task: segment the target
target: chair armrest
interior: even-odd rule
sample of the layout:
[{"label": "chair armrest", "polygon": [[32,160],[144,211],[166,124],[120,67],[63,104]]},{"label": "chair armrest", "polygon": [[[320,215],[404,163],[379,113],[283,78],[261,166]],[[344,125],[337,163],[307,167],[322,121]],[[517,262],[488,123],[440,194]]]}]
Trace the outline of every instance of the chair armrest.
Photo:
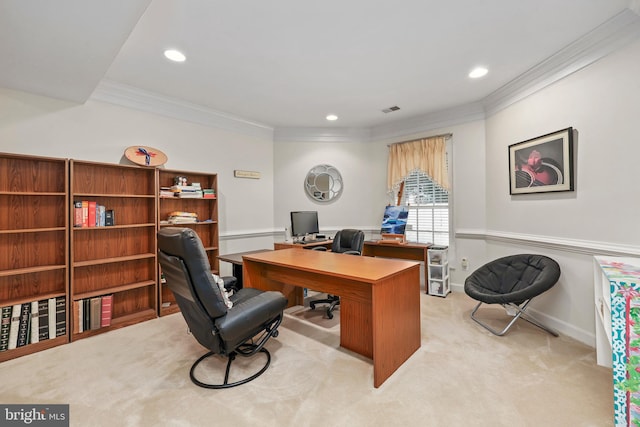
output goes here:
[{"label": "chair armrest", "polygon": [[264,325],[281,314],[287,304],[287,300],[282,293],[274,291],[261,291],[250,288],[243,288],[238,291],[232,308],[230,308],[225,316],[215,319],[215,323],[223,340],[228,344],[234,347],[252,337],[257,333],[264,329]]},{"label": "chair armrest", "polygon": [[327,251],[327,248],[324,246],[314,246],[316,247],[312,247],[311,250],[323,251]]}]

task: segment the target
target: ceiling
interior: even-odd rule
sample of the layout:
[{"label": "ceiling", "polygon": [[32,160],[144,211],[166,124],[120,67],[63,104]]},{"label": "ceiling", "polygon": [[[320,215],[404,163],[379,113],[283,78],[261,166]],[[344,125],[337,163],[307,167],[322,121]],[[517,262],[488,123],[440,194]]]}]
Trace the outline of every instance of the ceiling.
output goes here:
[{"label": "ceiling", "polygon": [[[250,1],[188,0],[138,0],[116,1],[86,0],[0,0],[0,86],[81,103],[87,101],[101,83],[107,82],[166,97],[275,128],[286,127],[374,127],[480,101],[511,82],[634,4],[638,0],[447,0],[326,0],[318,3],[295,0]],[[182,63],[169,62],[162,54],[166,48],[180,49],[188,59]],[[478,64],[490,69],[485,77],[473,80],[466,76]],[[324,117],[331,112],[340,118],[330,123]],[[386,114],[381,110],[398,105],[400,110]]]}]

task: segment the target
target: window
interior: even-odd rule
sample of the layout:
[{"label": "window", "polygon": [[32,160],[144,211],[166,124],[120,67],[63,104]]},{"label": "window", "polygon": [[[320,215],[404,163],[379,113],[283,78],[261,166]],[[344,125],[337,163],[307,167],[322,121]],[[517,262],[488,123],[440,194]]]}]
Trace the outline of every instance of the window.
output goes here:
[{"label": "window", "polygon": [[408,207],[409,213],[405,235],[408,241],[449,246],[449,196],[448,192],[430,179],[428,175],[417,169],[410,172],[404,182],[401,204]]}]

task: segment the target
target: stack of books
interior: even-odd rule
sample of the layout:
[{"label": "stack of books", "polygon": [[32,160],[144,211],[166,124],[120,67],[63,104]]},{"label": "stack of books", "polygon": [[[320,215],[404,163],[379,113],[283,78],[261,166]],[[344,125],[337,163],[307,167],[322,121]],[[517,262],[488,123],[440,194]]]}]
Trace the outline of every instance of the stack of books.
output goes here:
[{"label": "stack of books", "polygon": [[199,183],[193,183],[190,185],[174,185],[169,188],[173,193],[175,197],[184,198],[203,198],[203,192]]},{"label": "stack of books", "polygon": [[198,217],[197,213],[193,212],[174,211],[169,214],[168,219],[168,223],[173,224],[181,224],[198,223]]},{"label": "stack of books", "polygon": [[175,193],[171,190],[171,187],[160,187],[159,196],[162,197],[174,197]]},{"label": "stack of books", "polygon": [[216,198],[216,194],[214,189],[203,189],[202,191],[204,200],[205,199],[214,199]]}]

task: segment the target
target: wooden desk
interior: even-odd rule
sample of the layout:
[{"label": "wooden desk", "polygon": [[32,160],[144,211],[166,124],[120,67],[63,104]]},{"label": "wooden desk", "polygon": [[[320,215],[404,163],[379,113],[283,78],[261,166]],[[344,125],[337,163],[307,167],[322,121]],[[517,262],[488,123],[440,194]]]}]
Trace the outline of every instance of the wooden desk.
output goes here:
[{"label": "wooden desk", "polygon": [[243,261],[242,256],[266,251],[270,251],[270,249],[259,249],[261,250],[256,250],[237,253],[223,255],[219,255],[218,258],[221,261],[228,262],[232,264],[232,274],[237,280],[237,286],[240,290],[243,286]]},{"label": "wooden desk", "polygon": [[340,296],[340,346],[373,359],[374,375],[374,387],[378,387],[421,346],[420,318],[420,299],[416,297],[420,290],[419,263],[409,261],[347,256],[330,252],[292,249],[285,249],[243,256],[245,286],[266,290],[280,290],[289,300],[290,305],[302,305],[302,288],[306,287]]},{"label": "wooden desk", "polygon": [[323,246],[327,248],[327,249],[331,249],[333,240],[326,240],[326,241],[310,243],[300,244],[295,243],[291,242],[274,242],[274,250],[288,249],[292,248],[301,249],[310,248],[318,246]]},{"label": "wooden desk", "polygon": [[414,260],[424,262],[424,280],[425,286],[428,286],[428,255],[427,253],[428,249],[433,244],[414,243],[396,244],[380,243],[376,240],[364,241],[363,252],[362,256],[368,256]]}]

